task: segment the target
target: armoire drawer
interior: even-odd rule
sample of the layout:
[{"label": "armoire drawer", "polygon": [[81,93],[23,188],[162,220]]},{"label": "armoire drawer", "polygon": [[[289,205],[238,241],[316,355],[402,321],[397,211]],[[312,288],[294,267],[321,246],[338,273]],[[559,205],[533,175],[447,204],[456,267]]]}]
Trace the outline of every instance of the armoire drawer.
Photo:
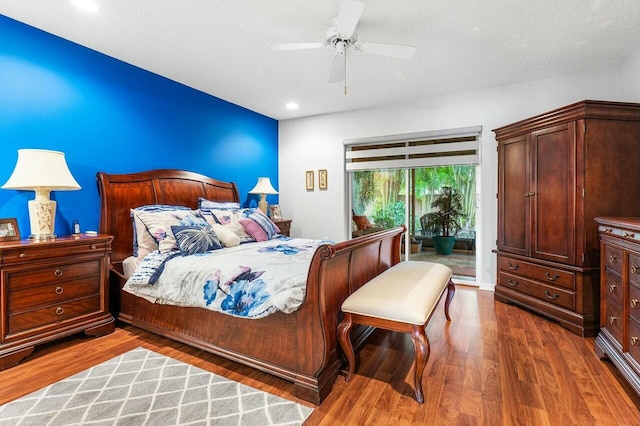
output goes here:
[{"label": "armoire drawer", "polygon": [[498,284],[505,287],[534,297],[557,306],[572,310],[575,309],[575,294],[562,288],[551,286],[519,276],[499,271]]},{"label": "armoire drawer", "polygon": [[499,256],[498,266],[499,270],[511,274],[523,276],[552,286],[561,287],[571,290],[575,290],[575,274],[571,272],[545,266],[522,261],[502,256]]}]

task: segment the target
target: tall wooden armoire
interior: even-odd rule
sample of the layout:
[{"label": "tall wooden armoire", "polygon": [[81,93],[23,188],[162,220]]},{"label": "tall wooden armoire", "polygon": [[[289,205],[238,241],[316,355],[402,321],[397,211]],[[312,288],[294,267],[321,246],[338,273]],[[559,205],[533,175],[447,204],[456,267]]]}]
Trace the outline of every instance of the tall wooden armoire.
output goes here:
[{"label": "tall wooden armoire", "polygon": [[494,130],[498,144],[498,220],[496,300],[520,305],[554,320],[573,332],[583,336],[595,335],[599,327],[599,244],[598,227],[594,220],[598,216],[640,216],[640,104],[597,101],[583,101]]}]

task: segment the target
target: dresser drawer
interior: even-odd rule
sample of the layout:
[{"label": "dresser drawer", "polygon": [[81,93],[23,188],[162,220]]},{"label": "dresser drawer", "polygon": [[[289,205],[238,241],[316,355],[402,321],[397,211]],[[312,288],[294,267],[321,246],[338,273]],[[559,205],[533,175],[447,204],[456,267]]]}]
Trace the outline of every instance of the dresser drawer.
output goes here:
[{"label": "dresser drawer", "polygon": [[525,277],[555,286],[562,287],[571,290],[575,290],[575,274],[571,272],[535,264],[500,256],[498,263],[498,269],[510,274],[520,275]]},{"label": "dresser drawer", "polygon": [[2,264],[27,263],[37,260],[44,259],[54,259],[60,257],[67,257],[84,253],[98,252],[103,253],[107,250],[108,244],[107,240],[94,241],[88,240],[70,244],[48,245],[46,250],[38,249],[38,246],[32,245],[8,249],[2,252]]},{"label": "dresser drawer", "polygon": [[633,285],[629,285],[629,315],[637,321],[640,322],[640,288]]},{"label": "dresser drawer", "polygon": [[58,304],[54,304],[30,311],[9,315],[8,334],[14,334],[35,328],[39,328],[47,325],[73,319],[85,315],[100,311],[100,296],[96,295],[90,297],[68,301]]},{"label": "dresser drawer", "polygon": [[509,288],[545,301],[554,305],[568,309],[575,310],[575,293],[561,288],[551,286],[519,276],[499,271],[498,285]]},{"label": "dresser drawer", "polygon": [[57,283],[82,277],[89,276],[100,276],[101,259],[97,259],[73,264],[63,264],[30,269],[11,270],[6,272],[6,276],[9,292],[15,291],[22,289],[47,283]]},{"label": "dresser drawer", "polygon": [[21,289],[9,292],[8,297],[8,310],[10,314],[31,310],[40,306],[46,306],[52,304],[59,304],[73,299],[100,294],[100,280],[98,275],[94,277],[87,277],[70,280],[58,283],[53,283],[37,286],[25,286]]},{"label": "dresser drawer", "polygon": [[622,308],[612,303],[606,303],[606,311],[604,321],[604,326],[616,340],[620,346],[622,346],[623,334],[624,320],[623,315]]},{"label": "dresser drawer", "polygon": [[605,248],[604,258],[607,271],[611,271],[617,273],[618,275],[622,275],[623,251],[619,248],[608,245]]},{"label": "dresser drawer", "polygon": [[606,276],[606,283],[604,283],[605,287],[604,289],[606,294],[607,303],[614,303],[619,306],[623,306],[623,298],[624,290],[622,278],[618,275],[612,274],[607,269]]},{"label": "dresser drawer", "polygon": [[634,358],[637,363],[640,363],[640,325],[639,325],[633,321],[630,321],[629,326],[629,342],[628,351],[630,355]]},{"label": "dresser drawer", "polygon": [[629,253],[629,282],[640,286],[640,256],[633,254]]}]

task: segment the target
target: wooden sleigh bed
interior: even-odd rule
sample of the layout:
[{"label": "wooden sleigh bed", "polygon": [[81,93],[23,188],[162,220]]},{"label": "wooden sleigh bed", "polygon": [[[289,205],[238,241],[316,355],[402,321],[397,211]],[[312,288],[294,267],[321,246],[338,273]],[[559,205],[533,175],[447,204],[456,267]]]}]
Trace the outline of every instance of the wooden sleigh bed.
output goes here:
[{"label": "wooden sleigh bed", "polygon": [[[350,294],[371,279],[400,261],[400,240],[404,228],[400,227],[331,245],[321,245],[314,254],[309,270],[305,300],[298,310],[289,314],[279,312],[260,319],[244,319],[201,308],[180,307],[153,303],[121,290],[125,282],[122,265],[123,260],[132,254],[132,242],[133,234],[130,209],[144,205],[156,204],[179,205],[197,208],[199,197],[222,202],[239,202],[240,198],[235,184],[216,180],[193,172],[174,170],[156,170],[129,174],[114,174],[98,173],[97,180],[101,201],[100,233],[114,235],[111,258],[111,308],[115,317],[119,320],[269,373],[293,382],[295,396],[318,405],[328,395],[339,373],[340,357],[337,341],[337,326],[341,318],[340,305]],[[360,345],[370,332],[371,328],[359,328],[351,332],[355,346]]]}]

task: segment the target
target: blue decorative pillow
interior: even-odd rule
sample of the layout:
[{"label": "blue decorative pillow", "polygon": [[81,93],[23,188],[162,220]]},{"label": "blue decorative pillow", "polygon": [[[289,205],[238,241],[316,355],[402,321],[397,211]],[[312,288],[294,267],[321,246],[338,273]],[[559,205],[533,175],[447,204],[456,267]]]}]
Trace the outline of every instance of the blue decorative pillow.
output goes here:
[{"label": "blue decorative pillow", "polygon": [[268,239],[272,239],[276,237],[280,230],[269,218],[260,211],[256,209],[256,211],[250,214],[248,218],[253,220],[264,230],[266,234]]},{"label": "blue decorative pillow", "polygon": [[175,237],[179,249],[182,256],[192,255],[199,253],[204,253],[208,251],[221,249],[222,246],[216,234],[210,226],[205,227],[197,226],[172,226],[171,229]]},{"label": "blue decorative pillow", "polygon": [[240,208],[240,204],[236,202],[217,202],[206,199],[202,197],[198,197],[198,208],[205,211],[209,210],[218,209],[236,209]]}]

